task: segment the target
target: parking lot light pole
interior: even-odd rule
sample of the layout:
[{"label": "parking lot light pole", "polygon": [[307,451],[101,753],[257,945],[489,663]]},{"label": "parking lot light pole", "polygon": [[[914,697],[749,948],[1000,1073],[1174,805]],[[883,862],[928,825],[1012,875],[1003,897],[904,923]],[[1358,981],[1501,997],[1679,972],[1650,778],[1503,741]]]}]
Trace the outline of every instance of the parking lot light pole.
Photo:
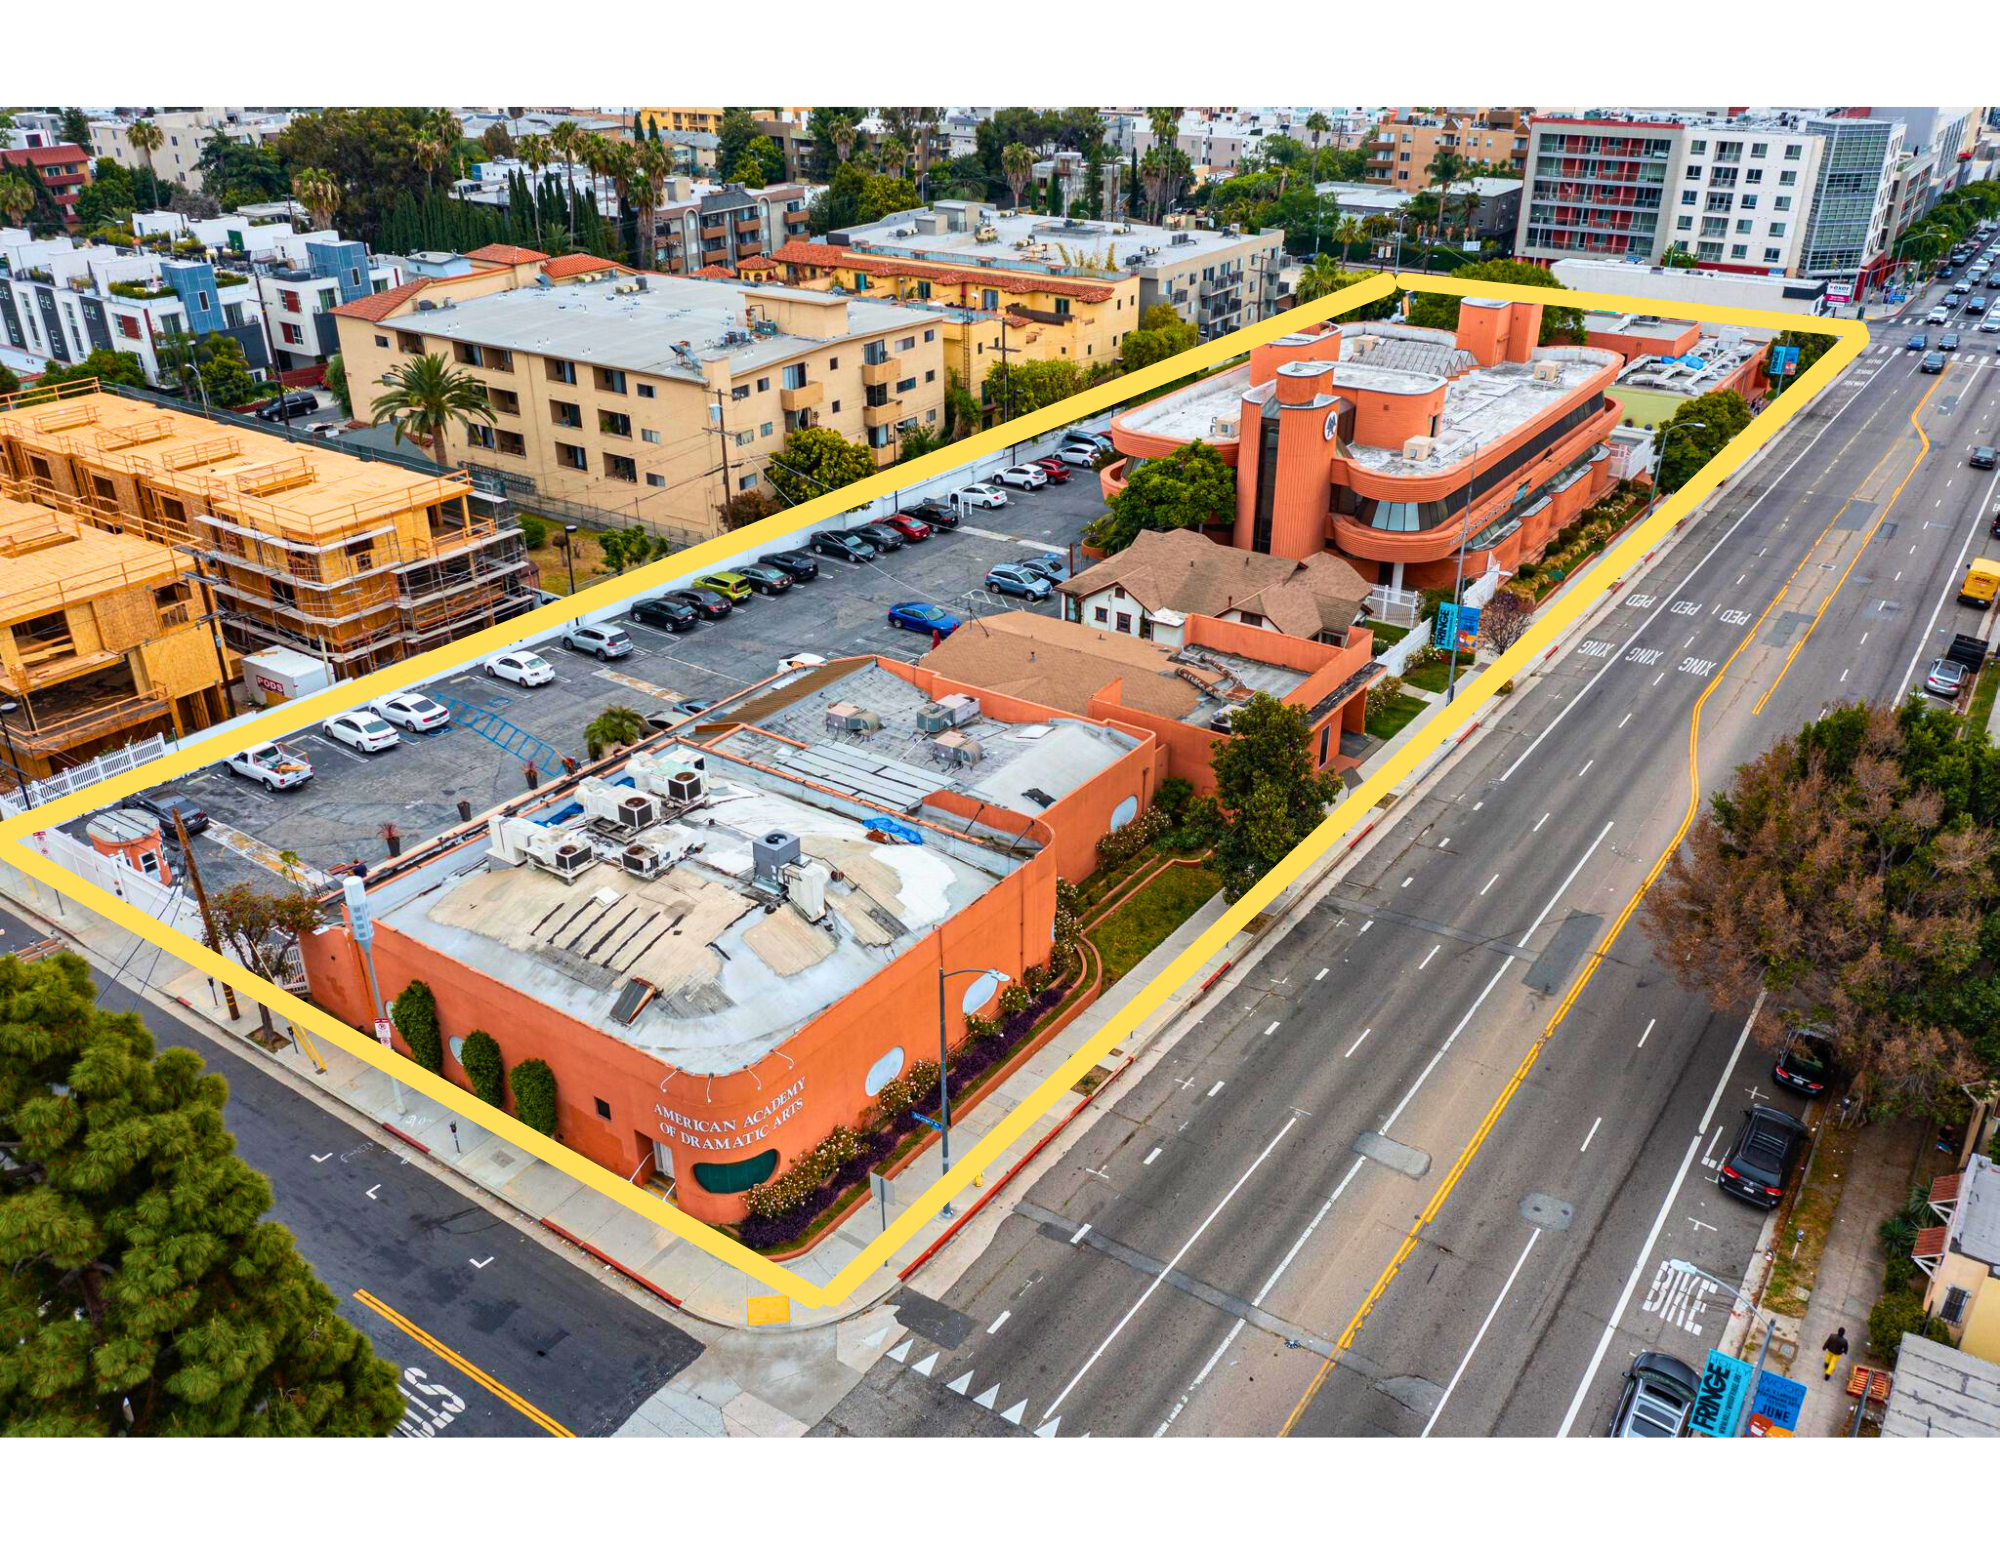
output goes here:
[{"label": "parking lot light pole", "polygon": [[[965,1006],[968,1013],[977,1009],[1001,986],[1012,979],[1004,973],[992,968],[966,968],[948,971],[941,968],[938,975],[940,1114],[939,1127],[941,1138],[941,1174],[948,1173],[950,1168],[949,1143],[949,1109],[945,983],[950,977],[975,976],[984,978],[990,990],[976,1002],[972,1001],[976,989],[968,989]],[[940,1216],[949,1219],[955,1214],[948,1200],[943,1207]]]},{"label": "parking lot light pole", "polygon": [[569,594],[574,595],[576,588],[574,574],[573,547],[574,538],[580,529],[579,525],[572,523],[564,526],[565,538],[564,547],[569,589]]},{"label": "parking lot light pole", "polygon": [[1775,1333],[1775,1325],[1740,1288],[1685,1260],[1676,1258],[1666,1262],[1670,1270],[1703,1278],[1728,1292],[1764,1325],[1765,1331],[1748,1391],[1746,1390],[1736,1436],[1746,1436],[1754,1395],[1764,1367],[1765,1358]]}]

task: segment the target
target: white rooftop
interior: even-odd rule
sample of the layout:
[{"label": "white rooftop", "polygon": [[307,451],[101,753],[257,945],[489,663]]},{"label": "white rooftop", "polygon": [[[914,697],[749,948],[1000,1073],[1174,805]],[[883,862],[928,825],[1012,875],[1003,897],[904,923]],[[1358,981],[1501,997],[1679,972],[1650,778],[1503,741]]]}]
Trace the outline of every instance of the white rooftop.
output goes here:
[{"label": "white rooftop", "polygon": [[[988,205],[942,200],[929,210],[917,209],[892,214],[879,221],[841,231],[858,250],[929,257],[963,263],[1087,277],[1102,276],[1105,270],[1065,265],[1059,247],[1075,255],[1108,256],[1120,274],[1201,256],[1232,256],[1252,245],[1268,245],[1278,232],[1237,235],[1225,230],[1179,230],[1124,221],[1074,219],[1031,212],[1001,212]],[[981,240],[978,233],[982,226],[995,232],[993,239]],[[1148,259],[1135,269],[1128,261],[1136,254]],[[1031,249],[1044,249],[1045,257],[1026,256]],[[939,226],[936,231],[920,230],[920,222]]]}]

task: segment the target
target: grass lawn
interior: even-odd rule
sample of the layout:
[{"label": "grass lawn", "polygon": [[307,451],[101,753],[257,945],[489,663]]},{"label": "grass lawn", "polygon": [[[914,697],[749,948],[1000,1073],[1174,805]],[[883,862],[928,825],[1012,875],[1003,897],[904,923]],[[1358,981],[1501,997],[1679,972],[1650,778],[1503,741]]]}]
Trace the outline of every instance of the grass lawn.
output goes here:
[{"label": "grass lawn", "polygon": [[1372,655],[1378,656],[1402,640],[1409,633],[1407,628],[1383,622],[1370,621],[1366,624],[1372,633],[1374,639]]},{"label": "grass lawn", "polygon": [[1990,660],[1979,671],[1973,696],[1967,711],[1961,737],[1979,738],[1985,736],[1996,694],[2000,689],[2000,664]]},{"label": "grass lawn", "polygon": [[1385,741],[1391,739],[1413,720],[1426,706],[1425,700],[1406,693],[1399,693],[1394,704],[1386,710],[1377,710],[1371,701],[1365,725],[1366,734]]},{"label": "grass lawn", "polygon": [[1174,865],[1165,869],[1106,919],[1087,932],[1102,957],[1107,987],[1133,968],[1220,889],[1220,878],[1204,866]]},{"label": "grass lawn", "polygon": [[1792,1243],[1777,1250],[1762,1302],[1766,1312],[1802,1316],[1816,1282],[1817,1271],[1834,1216],[1840,1203],[1860,1133],[1831,1121],[1823,1123],[1811,1171],[1797,1192],[1777,1239]]},{"label": "grass lawn", "polygon": [[[555,594],[570,595],[569,568],[563,548],[553,538],[542,547],[527,554],[536,564],[539,589]],[[607,576],[600,569],[602,555],[596,533],[580,530],[575,536],[574,565],[577,589],[583,589]],[[560,538],[559,528],[553,535]]]},{"label": "grass lawn", "polygon": [[[1426,691],[1441,693],[1446,690],[1449,656],[1440,658],[1404,674],[1403,680],[1410,685]],[[1458,679],[1463,680],[1475,664],[1475,655],[1461,650],[1458,659]]]}]

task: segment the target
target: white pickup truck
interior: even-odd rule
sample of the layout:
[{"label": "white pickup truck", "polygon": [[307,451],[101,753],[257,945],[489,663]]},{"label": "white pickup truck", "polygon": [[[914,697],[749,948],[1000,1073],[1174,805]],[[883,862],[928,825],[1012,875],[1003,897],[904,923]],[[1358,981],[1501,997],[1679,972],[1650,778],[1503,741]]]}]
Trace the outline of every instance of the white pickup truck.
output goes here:
[{"label": "white pickup truck", "polygon": [[308,760],[273,743],[263,743],[228,757],[226,765],[232,773],[261,783],[273,790],[285,790],[303,785],[313,777],[313,770]]}]

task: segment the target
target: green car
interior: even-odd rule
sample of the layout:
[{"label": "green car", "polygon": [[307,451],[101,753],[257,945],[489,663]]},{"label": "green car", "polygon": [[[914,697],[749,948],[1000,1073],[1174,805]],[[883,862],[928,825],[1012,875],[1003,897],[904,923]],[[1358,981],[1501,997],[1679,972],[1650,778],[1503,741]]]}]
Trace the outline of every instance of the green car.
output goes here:
[{"label": "green car", "polygon": [[750,580],[743,575],[732,571],[717,571],[694,581],[691,588],[711,592],[739,605],[750,601],[754,594]]}]

